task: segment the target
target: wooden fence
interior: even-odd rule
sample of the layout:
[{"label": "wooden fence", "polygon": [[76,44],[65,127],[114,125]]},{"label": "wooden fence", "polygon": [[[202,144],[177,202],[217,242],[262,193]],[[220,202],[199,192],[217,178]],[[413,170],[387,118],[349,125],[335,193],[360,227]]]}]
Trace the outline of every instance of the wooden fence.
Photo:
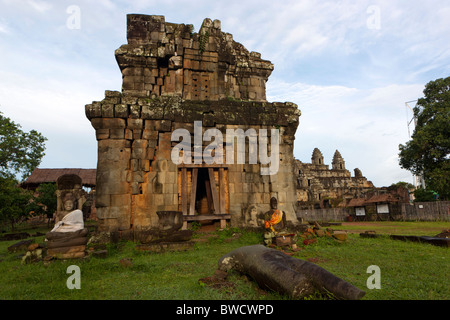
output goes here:
[{"label": "wooden fence", "polygon": [[435,202],[419,202],[411,204],[404,204],[402,208],[402,215],[404,218],[404,220],[431,221],[450,221],[450,201],[437,201]]},{"label": "wooden fence", "polygon": [[297,217],[302,219],[305,221],[347,221],[347,217],[352,214],[354,214],[354,208],[328,208],[326,209],[317,209],[299,210],[296,211]]},{"label": "wooden fence", "polygon": [[[438,201],[434,202],[422,202],[409,204],[407,203],[399,204],[396,208],[395,212],[391,212],[391,220],[402,221],[450,221],[450,201]],[[328,208],[326,209],[319,209],[297,210],[296,214],[299,219],[303,219],[305,221],[348,221],[348,217],[351,216],[355,220],[355,208]],[[376,216],[366,220],[378,220]],[[370,212],[370,210],[366,210],[366,214]]]}]

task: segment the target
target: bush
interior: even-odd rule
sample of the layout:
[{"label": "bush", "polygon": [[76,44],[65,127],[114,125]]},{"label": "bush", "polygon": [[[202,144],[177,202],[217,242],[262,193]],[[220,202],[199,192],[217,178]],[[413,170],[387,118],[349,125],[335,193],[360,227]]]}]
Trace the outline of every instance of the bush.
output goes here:
[{"label": "bush", "polygon": [[436,201],[436,193],[433,191],[421,188],[419,188],[414,191],[414,195],[415,199],[414,202],[425,202]]},{"label": "bush", "polygon": [[22,220],[28,216],[31,208],[30,203],[32,196],[30,192],[19,187],[17,181],[11,178],[0,177],[0,220],[9,222],[11,226],[11,230],[14,232],[15,224]]}]

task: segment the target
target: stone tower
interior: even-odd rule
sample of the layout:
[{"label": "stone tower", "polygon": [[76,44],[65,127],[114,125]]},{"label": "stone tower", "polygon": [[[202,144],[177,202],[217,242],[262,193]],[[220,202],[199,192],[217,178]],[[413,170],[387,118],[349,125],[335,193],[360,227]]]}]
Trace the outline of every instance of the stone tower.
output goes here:
[{"label": "stone tower", "polygon": [[312,157],[311,160],[312,164],[317,165],[323,165],[324,163],[324,158],[322,152],[317,148],[316,147],[313,151]]},{"label": "stone tower", "polygon": [[[87,117],[96,131],[98,147],[96,202],[99,231],[118,234],[122,237],[140,239],[142,234],[148,235],[158,224],[158,212],[178,211],[183,213],[184,229],[193,221],[218,221],[223,228],[227,222],[233,226],[248,225],[250,216],[256,216],[269,210],[271,197],[278,198],[278,207],[285,212],[289,223],[295,224],[296,180],[294,173],[293,143],[301,112],[294,103],[266,102],[265,84],[274,67],[258,53],[249,51],[233,39],[232,35],[221,31],[220,21],[205,19],[199,32],[195,34],[191,25],[167,23],[163,16],[139,15],[127,15],[127,43],[114,52],[122,75],[122,92],[106,91],[103,101],[95,101],[85,107]],[[214,155],[214,162],[207,161],[205,154]],[[250,141],[258,142],[257,149],[250,145]],[[277,169],[267,171],[268,166]],[[266,161],[270,153],[270,163]]]},{"label": "stone tower", "polygon": [[221,24],[219,20],[205,19],[198,33],[193,33],[193,25],[166,23],[164,16],[133,15],[127,15],[127,36],[128,44],[122,46],[114,52],[123,77],[122,93],[153,97],[168,95],[178,95],[184,99],[191,100],[203,100],[240,99],[258,101],[266,101],[265,84],[274,67],[270,61],[262,60],[260,54],[255,52],[248,52],[241,44],[234,41],[232,34],[221,32]]},{"label": "stone tower", "polygon": [[332,169],[335,170],[346,170],[345,167],[345,162],[340,153],[338,150],[336,150],[333,157],[332,164]]}]

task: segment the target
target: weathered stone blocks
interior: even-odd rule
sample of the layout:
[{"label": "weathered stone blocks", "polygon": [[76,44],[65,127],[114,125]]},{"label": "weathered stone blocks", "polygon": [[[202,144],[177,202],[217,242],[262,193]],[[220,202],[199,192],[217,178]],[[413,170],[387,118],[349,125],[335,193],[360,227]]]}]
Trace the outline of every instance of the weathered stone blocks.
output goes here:
[{"label": "weathered stone blocks", "polygon": [[205,19],[201,29],[198,33],[192,32],[192,26],[167,23],[155,16],[137,15],[127,15],[128,30],[127,35],[128,43],[115,51],[116,58],[122,71],[123,79],[122,91],[144,96],[179,95],[186,99],[199,100],[215,100],[227,98],[248,99],[261,101],[265,100],[265,83],[273,69],[273,65],[268,61],[262,60],[260,54],[253,52],[249,52],[241,45],[233,41],[232,35],[221,32],[219,19],[209,24],[210,19]]},{"label": "weathered stone blocks", "polygon": [[[127,226],[150,228],[157,219],[151,217],[158,210],[178,210],[180,205],[179,192],[178,168],[171,160],[171,152],[175,142],[171,141],[172,130],[182,128],[194,135],[193,121],[201,121],[204,126],[202,133],[209,128],[216,128],[223,132],[225,142],[227,129],[254,129],[256,133],[260,129],[279,128],[283,135],[280,147],[280,159],[287,165],[281,165],[277,175],[268,177],[260,176],[260,164],[231,164],[227,166],[229,195],[229,212],[235,216],[234,223],[239,223],[243,210],[252,204],[261,210],[269,205],[271,195],[277,195],[281,206],[297,201],[295,195],[290,195],[289,190],[295,189],[292,172],[293,154],[292,144],[282,142],[294,140],[293,134],[286,134],[296,130],[289,130],[285,118],[279,116],[280,112],[298,119],[293,125],[297,126],[299,113],[295,105],[265,103],[226,101],[214,103],[191,102],[171,97],[154,99],[127,99],[137,104],[128,106],[134,110],[145,110],[140,114],[140,118],[132,118],[124,113],[122,118],[92,118],[91,122],[96,131],[99,152],[97,178],[97,206],[102,208],[99,213],[99,219],[106,222],[110,229],[126,230]],[[159,119],[147,119],[146,110],[159,110]],[[191,112],[189,116],[181,117],[179,121],[171,120],[187,110]],[[125,131],[123,140],[113,133],[119,130]],[[113,106],[115,110],[122,107],[121,103]],[[211,142],[203,141],[203,149]],[[227,113],[232,113],[235,117],[230,119]],[[292,212],[292,205],[288,205],[288,211]],[[102,102],[92,104],[102,107]],[[245,160],[249,159],[247,147]]]},{"label": "weathered stone blocks", "polygon": [[[181,211],[189,204],[190,210],[199,211],[199,206],[190,196],[193,189],[194,167],[197,171],[200,196],[207,197],[205,186],[215,186],[218,192],[212,205],[223,214],[230,214],[232,226],[245,223],[249,208],[262,212],[268,211],[271,196],[278,196],[279,208],[286,212],[289,221],[296,223],[294,210],[295,196],[295,180],[293,172],[293,143],[300,113],[294,103],[267,103],[265,95],[265,84],[274,67],[270,62],[262,59],[259,53],[249,51],[233,40],[232,34],[222,33],[220,21],[206,18],[199,33],[194,33],[191,25],[165,23],[164,16],[127,15],[127,43],[115,51],[116,59],[122,72],[122,92],[105,91],[105,100],[85,105],[85,113],[95,130],[98,143],[98,154],[96,202],[100,231],[117,232],[123,235],[129,235],[136,231],[146,233],[158,224],[157,211]],[[278,129],[280,134],[279,149],[266,148],[268,153],[277,150],[280,161],[277,173],[269,176],[261,176],[262,163],[249,163],[250,156],[256,151],[246,145],[244,149],[246,163],[226,163],[227,129],[255,130],[255,138],[259,138],[259,130],[267,130],[270,139],[270,129]],[[184,129],[190,134],[192,144],[196,133],[194,121],[202,121],[201,139],[207,129],[218,129],[223,135],[223,165],[208,167],[205,161],[192,167],[179,166],[171,161],[172,148],[180,142],[172,140],[173,130]],[[200,146],[202,152],[212,142],[202,139]],[[182,157],[193,164],[195,159],[183,153]],[[234,159],[237,160],[237,150],[233,148]]]}]

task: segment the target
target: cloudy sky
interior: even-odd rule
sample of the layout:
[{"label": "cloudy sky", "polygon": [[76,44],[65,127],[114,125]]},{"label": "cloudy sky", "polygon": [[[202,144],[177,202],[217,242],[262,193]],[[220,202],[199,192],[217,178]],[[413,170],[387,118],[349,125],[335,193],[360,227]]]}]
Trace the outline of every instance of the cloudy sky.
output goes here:
[{"label": "cloudy sky", "polygon": [[164,15],[167,22],[193,24],[197,32],[204,18],[219,19],[222,23],[222,31],[232,33],[234,39],[251,51],[256,51],[276,66],[267,84],[268,101],[295,102],[302,113],[296,137],[294,156],[304,162],[310,162],[313,149],[317,147],[322,151],[326,164],[330,164],[336,148],[340,151],[350,172],[356,167],[379,188],[400,181],[413,182],[412,175],[398,166],[398,145],[409,140],[407,123],[413,116],[404,103],[422,97],[425,83],[450,75],[450,2],[443,0],[416,1],[388,1],[366,0],[351,1],[297,0],[270,1],[237,0],[217,1],[203,0],[115,1],[111,0],[89,1],[0,0],[0,111],[27,130],[35,129],[48,138],[41,168],[95,168],[97,159],[95,133],[84,113],[85,104],[103,99],[105,90],[121,90],[121,76],[113,51],[126,43],[126,14],[133,13]]}]

